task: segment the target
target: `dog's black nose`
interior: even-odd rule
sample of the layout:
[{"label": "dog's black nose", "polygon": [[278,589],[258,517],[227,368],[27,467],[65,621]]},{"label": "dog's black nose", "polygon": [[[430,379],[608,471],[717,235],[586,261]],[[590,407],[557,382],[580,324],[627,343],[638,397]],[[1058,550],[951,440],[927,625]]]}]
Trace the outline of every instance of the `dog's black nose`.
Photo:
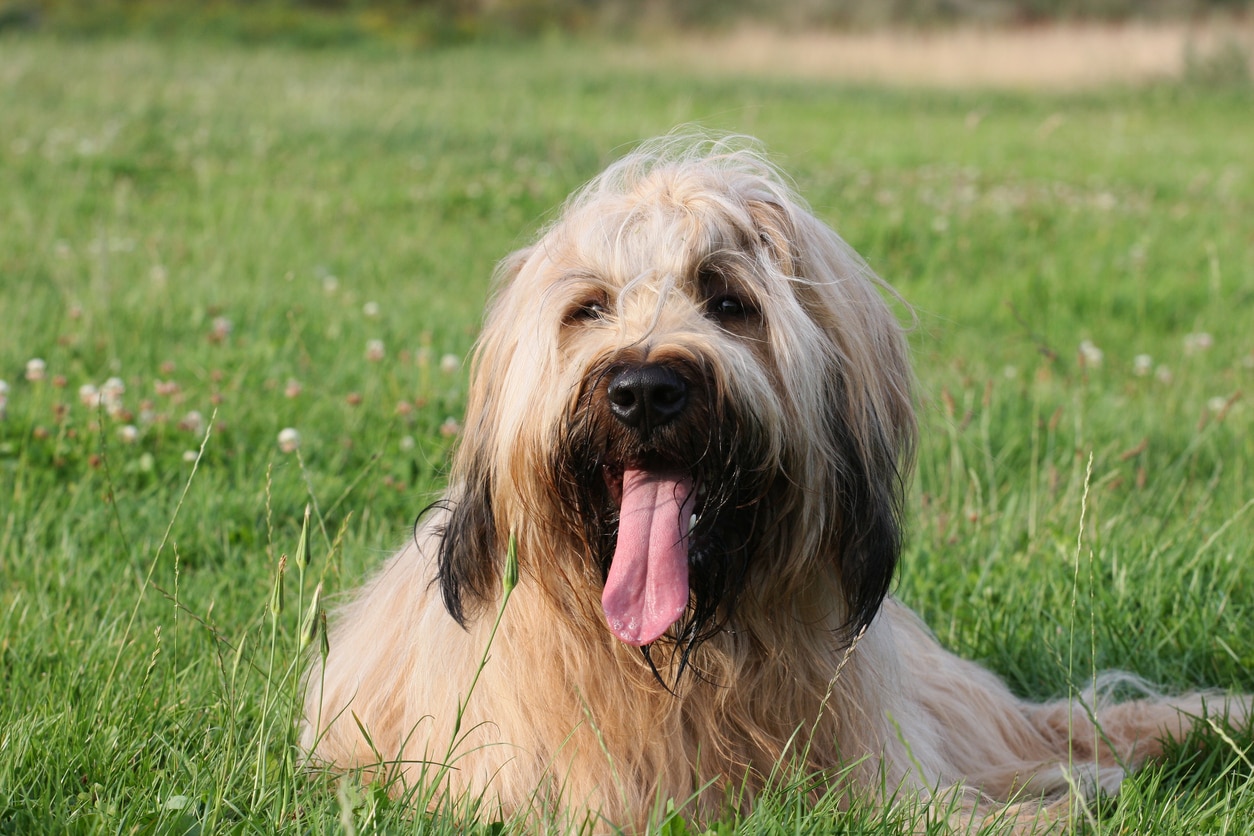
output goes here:
[{"label": "dog's black nose", "polygon": [[666,366],[658,364],[646,364],[627,369],[617,374],[609,384],[607,393],[612,412],[621,423],[644,432],[648,432],[669,422],[679,415],[687,404],[687,384],[681,376]]}]

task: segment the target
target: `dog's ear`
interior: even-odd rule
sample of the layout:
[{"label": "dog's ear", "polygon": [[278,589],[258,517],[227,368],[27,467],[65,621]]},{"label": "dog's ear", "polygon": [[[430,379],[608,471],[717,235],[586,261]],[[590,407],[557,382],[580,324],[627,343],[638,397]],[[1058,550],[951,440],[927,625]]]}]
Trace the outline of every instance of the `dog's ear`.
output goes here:
[{"label": "dog's ear", "polygon": [[498,399],[518,337],[511,323],[517,312],[511,309],[511,286],[535,248],[529,247],[514,252],[499,263],[494,276],[492,301],[488,305],[485,328],[476,346],[471,364],[469,395],[462,436],[454,456],[448,496],[443,502],[447,516],[438,550],[438,580],[446,609],[463,627],[482,605],[495,597],[505,553],[496,518],[492,462],[499,442],[500,422]]},{"label": "dog's ear", "polygon": [[823,415],[825,441],[832,450],[825,463],[826,472],[814,475],[822,481],[823,517],[832,520],[824,533],[826,553],[833,556],[846,604],[846,626],[852,635],[871,623],[888,593],[903,544],[903,508],[906,481],[912,465],[915,433],[910,366],[903,330],[881,293],[893,294],[835,232],[805,210],[782,213],[793,249],[793,275],[806,279],[792,286],[804,311],[827,335],[830,345],[814,374],[827,381],[817,403],[809,405]]},{"label": "dog's ear", "polygon": [[499,540],[493,510],[490,474],[486,468],[477,467],[472,463],[462,475],[457,492],[448,499],[447,521],[442,530],[437,559],[439,585],[446,609],[457,622],[465,627],[469,615],[490,598],[498,576],[496,561]]},{"label": "dog's ear", "polygon": [[852,636],[871,623],[889,591],[902,547],[904,482],[899,459],[903,451],[896,450],[890,435],[873,431],[873,439],[859,441],[848,426],[834,426],[831,433],[839,454],[830,473],[832,497],[837,506],[830,553],[835,556],[847,613],[845,627]]}]

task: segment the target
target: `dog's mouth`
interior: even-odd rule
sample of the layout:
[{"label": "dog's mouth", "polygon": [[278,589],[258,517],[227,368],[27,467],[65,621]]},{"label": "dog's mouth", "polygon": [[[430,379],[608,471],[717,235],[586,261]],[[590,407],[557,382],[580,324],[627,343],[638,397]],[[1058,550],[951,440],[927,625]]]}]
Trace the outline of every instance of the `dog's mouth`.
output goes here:
[{"label": "dog's mouth", "polygon": [[602,596],[603,609],[609,628],[619,640],[636,647],[652,644],[683,616],[689,604],[689,554],[692,536],[699,519],[701,488],[689,474],[665,464],[635,463],[623,465],[603,465],[603,474],[611,499],[619,508],[616,542]]},{"label": "dog's mouth", "polygon": [[603,622],[616,640],[642,649],[649,664],[654,665],[651,649],[668,646],[674,653],[676,680],[696,647],[728,628],[747,581],[751,557],[771,524],[779,470],[760,442],[765,438],[748,415],[710,393],[722,391],[701,363],[682,367],[688,398],[682,413],[643,431],[617,414],[605,388],[624,360],[619,356],[613,364],[593,369],[554,446],[551,479],[566,513],[560,523],[579,539],[593,570],[600,572]]}]

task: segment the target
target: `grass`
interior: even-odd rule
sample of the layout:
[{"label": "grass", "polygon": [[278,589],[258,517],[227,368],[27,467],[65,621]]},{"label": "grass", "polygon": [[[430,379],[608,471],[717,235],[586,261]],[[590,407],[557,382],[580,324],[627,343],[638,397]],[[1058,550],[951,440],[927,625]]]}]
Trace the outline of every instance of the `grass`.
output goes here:
[{"label": "grass", "polygon": [[[312,590],[347,591],[404,538],[415,515],[439,490],[466,392],[465,367],[494,260],[525,241],[569,191],[636,140],[689,122],[761,136],[818,211],[912,302],[923,438],[899,595],[924,615],[946,645],[990,665],[1024,695],[1047,698],[1084,686],[1095,669],[1126,668],[1174,690],[1198,685],[1254,692],[1254,470],[1254,377],[1251,102],[1248,90],[1175,86],[1081,94],[931,93],[624,69],[599,47],[564,43],[397,54],[363,49],[312,52],[145,40],[75,41],[0,39],[0,377],[7,382],[0,452],[0,832],[460,832],[457,818],[423,816],[374,787],[301,772],[294,757],[295,675]],[[1205,735],[1127,782],[1121,796],[1092,807],[1094,832],[1227,833],[1254,819],[1250,736]],[[894,832],[919,826],[916,810],[838,810],[786,789],[715,832]],[[305,504],[312,505],[309,568],[294,567]],[[280,451],[278,434],[298,429],[299,452]],[[43,379],[25,379],[31,358],[44,360]],[[125,391],[91,395],[115,376]]]}]

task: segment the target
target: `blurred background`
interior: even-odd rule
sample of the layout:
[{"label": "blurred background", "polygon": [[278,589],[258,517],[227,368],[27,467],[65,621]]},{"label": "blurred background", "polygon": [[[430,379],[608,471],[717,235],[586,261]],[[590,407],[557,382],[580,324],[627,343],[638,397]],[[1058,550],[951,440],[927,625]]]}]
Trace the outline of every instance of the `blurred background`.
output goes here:
[{"label": "blurred background", "polygon": [[320,47],[361,43],[413,48],[478,41],[504,42],[576,35],[633,39],[674,54],[677,39],[688,54],[669,58],[691,65],[718,66],[734,55],[739,68],[857,80],[876,79],[915,84],[1075,85],[1192,74],[1207,80],[1249,80],[1253,40],[1250,0],[795,0],[211,0],[202,3],[165,0],[0,0],[0,30],[39,30],[76,36],[141,32]]},{"label": "blurred background", "polygon": [[[294,747],[304,654],[317,647],[324,601],[353,588],[410,534],[414,517],[443,490],[466,406],[468,365],[496,261],[531,239],[568,194],[640,140],[686,125],[758,136],[812,206],[908,301],[921,433],[899,595],[958,653],[987,665],[1025,697],[1048,698],[1087,688],[1091,670],[1124,669],[1170,691],[1205,686],[1254,694],[1254,224],[1254,0],[380,0],[0,0],[0,833],[467,833],[460,814],[415,816],[426,804],[308,771]],[[1185,745],[1094,809],[1092,833],[1227,834],[1254,820],[1254,733]],[[909,814],[862,807],[816,812],[808,785],[705,832],[919,833]],[[312,562],[287,561],[305,539],[305,507],[312,506]],[[474,833],[510,832],[488,819]],[[663,833],[691,834],[677,818]]]}]

